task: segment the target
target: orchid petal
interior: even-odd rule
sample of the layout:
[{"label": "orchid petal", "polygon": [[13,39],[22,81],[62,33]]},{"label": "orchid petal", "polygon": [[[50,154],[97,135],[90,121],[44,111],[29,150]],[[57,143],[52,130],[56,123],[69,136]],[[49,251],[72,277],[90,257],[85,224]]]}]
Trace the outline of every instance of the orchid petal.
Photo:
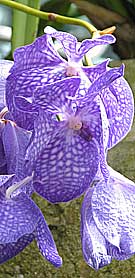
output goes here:
[{"label": "orchid petal", "polygon": [[87,104],[92,101],[95,97],[95,96],[99,94],[102,100],[105,107],[106,112],[109,123],[109,133],[108,148],[112,148],[115,145],[126,136],[126,134],[130,131],[133,120],[134,110],[134,104],[132,92],[128,84],[124,78],[120,77],[123,73],[123,68],[119,67],[115,72],[115,69],[111,69],[101,75],[91,86],[89,90],[89,93],[86,94],[84,98],[80,99],[80,103],[81,105],[87,103]]},{"label": "orchid petal", "polygon": [[88,265],[89,265],[96,270],[100,269],[106,265],[110,264],[112,258],[111,257],[108,253],[107,249],[108,247],[106,240],[104,237],[100,232],[97,227],[94,221],[92,213],[91,200],[93,190],[94,189],[90,188],[85,195],[84,200],[82,205],[81,216],[81,230],[82,248],[83,254],[86,261]]},{"label": "orchid petal", "polygon": [[109,62],[109,59],[106,60],[101,63],[94,66],[83,66],[82,69],[85,73],[89,79],[92,84],[96,79],[100,77],[101,73],[102,75],[106,70],[107,72],[107,66]]},{"label": "orchid petal", "polygon": [[0,139],[0,176],[2,174],[6,174],[7,173],[6,160],[4,152],[4,148],[3,145],[1,138]]},{"label": "orchid petal", "polygon": [[111,169],[110,175],[110,179],[107,184],[102,180],[97,184],[94,190],[92,198],[92,204],[93,216],[96,224],[99,230],[110,243],[121,250],[121,251],[125,250],[125,253],[129,254],[135,252],[135,222],[134,215],[133,211],[135,210],[135,184],[121,175]]},{"label": "orchid petal", "polygon": [[41,67],[43,66],[44,67],[55,66],[59,64],[63,61],[55,49],[52,41],[50,37],[51,36],[45,35],[42,36],[37,38],[32,44],[21,47],[16,49],[14,53],[14,65],[10,71],[12,73],[18,71],[18,72],[24,70],[28,69],[35,68],[40,65]]},{"label": "orchid petal", "polygon": [[15,175],[13,174],[9,175],[5,174],[7,175],[0,175],[0,192],[5,195],[7,189],[11,184],[12,181],[13,183]]},{"label": "orchid petal", "polygon": [[106,72],[106,71],[95,80],[96,81],[92,83],[89,89],[87,94],[82,98],[78,99],[79,102],[80,100],[80,105],[82,106],[86,104],[87,102],[87,105],[93,101],[98,95],[102,98],[102,93],[103,89],[105,89],[110,86],[112,82],[118,78],[120,78],[123,74],[124,67],[122,64],[119,68],[115,68],[111,69],[110,70]]},{"label": "orchid petal", "polygon": [[56,69],[51,67],[47,68],[45,66],[39,67],[37,65],[37,68],[33,68],[19,72],[19,74],[15,72],[14,72],[7,78],[6,89],[6,102],[8,107],[14,118],[14,120],[17,124],[19,126],[29,130],[33,129],[34,120],[37,114],[36,115],[37,108],[34,107],[32,103],[33,93],[40,89],[41,88],[46,84],[48,83],[52,83],[58,80],[62,79],[66,77],[65,70],[61,67],[57,67]]},{"label": "orchid petal", "polygon": [[[66,137],[65,131],[61,128],[56,136],[46,144],[35,164],[35,170],[34,182],[33,186],[37,193],[48,200],[53,203],[62,202],[66,202],[80,196],[88,187],[92,181],[97,171],[98,167],[99,160],[98,149],[97,144],[94,139],[87,141],[80,137],[79,135],[75,134],[73,136],[69,134]],[[81,152],[84,148],[85,152]]]},{"label": "orchid petal", "polygon": [[0,244],[0,264],[4,263],[10,259],[15,256],[19,253],[28,245],[33,241],[34,237],[34,235],[32,234],[27,234],[26,236],[26,234],[20,238],[15,242],[11,242],[2,244]]},{"label": "orchid petal", "polygon": [[88,39],[83,41],[79,47],[79,44],[76,38],[72,35],[68,33],[64,32],[60,32],[49,26],[48,25],[45,29],[45,32],[52,37],[60,41],[63,47],[68,59],[68,61],[77,62],[83,58],[83,57],[89,50],[97,45],[101,45],[110,44],[115,42],[115,37],[112,35],[106,35],[99,37],[101,38],[93,39]]},{"label": "orchid petal", "polygon": [[[3,131],[2,134],[2,138],[5,156],[6,157],[7,169],[8,174],[16,173],[16,174],[20,179],[24,177],[25,173],[23,172],[24,158],[25,153],[27,145],[28,145],[30,137],[30,133],[16,126],[13,122],[9,121],[7,121],[4,125]],[[12,143],[12,144],[9,145],[9,137]]]},{"label": "orchid petal", "polygon": [[108,180],[110,173],[109,175],[109,171],[107,161],[107,155],[109,135],[109,121],[108,121],[104,105],[103,104],[101,99],[100,98],[100,103],[101,119],[102,133],[100,147],[100,165],[101,171],[106,182]]},{"label": "orchid petal", "polygon": [[[34,123],[34,129],[27,148],[26,153],[25,159],[26,163],[24,164],[29,176],[32,172],[32,171],[35,162],[40,155],[41,152],[44,147],[50,140],[53,136],[54,138],[58,131],[58,130],[59,123],[53,120],[52,119],[50,115],[41,110],[39,110],[39,114],[37,119]],[[54,133],[55,128],[57,131],[55,132]]]},{"label": "orchid petal", "polygon": [[3,244],[17,241],[23,235],[32,233],[34,229],[35,229],[40,216],[40,212],[38,208],[30,198],[28,198],[26,194],[22,193],[17,196],[11,199],[6,200],[1,200],[0,207],[0,220],[1,218],[0,225],[0,243]]},{"label": "orchid petal", "polygon": [[[113,259],[118,260],[126,260],[130,258],[134,253],[134,252],[132,253],[128,253],[127,251],[127,247],[124,251],[124,248],[123,250],[119,250],[121,249],[110,244],[108,244],[108,251],[110,255],[111,255]],[[127,244],[128,246],[128,241]],[[131,241],[130,243],[132,244]]]},{"label": "orchid petal", "polygon": [[[103,93],[102,99],[106,110],[106,111],[109,122],[109,135],[108,148],[111,148],[123,139],[127,134],[130,131],[133,120],[134,114],[134,102],[133,95],[131,89],[126,80],[122,77],[114,81],[108,89],[107,87]],[[112,96],[115,95],[115,97]]]},{"label": "orchid petal", "polygon": [[60,267],[62,264],[62,260],[58,253],[57,249],[56,248],[55,241],[54,243],[53,237],[48,227],[48,226],[45,221],[43,215],[40,219],[36,228],[35,235],[37,242],[38,247],[42,255],[51,263],[56,267]]},{"label": "orchid petal", "polygon": [[87,104],[87,103],[82,107],[79,110],[79,115],[81,116],[83,123],[83,128],[81,131],[80,135],[85,138],[85,137],[89,136],[89,134],[96,139],[100,147],[100,165],[102,173],[105,179],[107,180],[109,176],[108,165],[107,166],[106,155],[107,147],[109,135],[109,124],[104,106],[99,96],[97,96],[94,100],[93,102]]},{"label": "orchid petal", "polygon": [[80,82],[80,78],[76,77],[71,77],[73,78],[67,78],[60,81],[54,82],[56,83],[46,85],[41,89],[37,90],[35,94],[34,95],[35,104],[37,104],[42,108],[46,110],[52,111],[59,111],[62,107],[67,105],[69,102],[68,98],[66,97],[74,97],[79,86]]},{"label": "orchid petal", "polygon": [[80,60],[89,50],[98,45],[105,45],[114,43],[116,39],[115,38],[113,35],[107,34],[108,35],[104,35],[98,38],[91,39],[87,39],[82,42],[81,45],[77,51],[76,56],[77,56],[76,58],[76,62],[78,57],[78,60]]},{"label": "orchid petal", "polygon": [[89,97],[91,97],[95,98],[97,95],[97,94],[101,93],[102,96],[102,90],[106,88],[111,85],[112,82],[118,78],[120,78],[122,75],[123,77],[124,65],[122,65],[118,68],[114,68],[109,70],[110,71],[105,72],[93,83],[92,84],[90,88],[88,93],[89,95]]},{"label": "orchid petal", "polygon": [[75,36],[74,38],[74,36],[70,34],[65,32],[61,32],[56,30],[53,28],[49,26],[47,26],[44,30],[49,36],[50,34],[52,38],[53,37],[61,42],[63,47],[66,54],[70,61],[71,60],[72,60],[75,54],[76,50],[77,40]]},{"label": "orchid petal", "polygon": [[5,98],[5,90],[6,78],[8,77],[10,68],[12,67],[14,63],[12,61],[4,60],[0,60],[0,103],[2,103],[6,105]]}]

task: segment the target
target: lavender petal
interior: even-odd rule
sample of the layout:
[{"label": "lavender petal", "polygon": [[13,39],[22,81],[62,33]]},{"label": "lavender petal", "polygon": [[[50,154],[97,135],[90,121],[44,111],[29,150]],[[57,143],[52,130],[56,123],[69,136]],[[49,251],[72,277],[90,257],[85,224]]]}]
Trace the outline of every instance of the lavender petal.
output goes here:
[{"label": "lavender petal", "polygon": [[84,200],[82,205],[81,216],[81,233],[82,249],[84,258],[87,264],[89,265],[96,270],[100,269],[106,265],[110,264],[112,259],[107,250],[107,244],[106,240],[102,234],[101,234],[96,225],[93,218],[92,211],[91,202],[91,198],[93,193],[93,189],[91,188],[90,188],[85,195]]},{"label": "lavender petal", "polygon": [[82,68],[83,70],[89,79],[92,84],[96,79],[100,77],[100,75],[104,73],[107,69],[107,66],[109,62],[109,59],[106,60],[101,63],[94,66],[89,66],[91,67],[87,66],[88,67],[84,66]]},{"label": "lavender petal", "polygon": [[[56,136],[46,144],[35,164],[34,188],[40,195],[48,200],[53,203],[62,202],[66,202],[80,196],[88,187],[91,182],[96,174],[98,167],[99,160],[99,156],[97,144],[94,139],[89,140],[85,140],[78,135],[70,136],[65,136],[65,130],[60,129],[58,134],[54,135]],[[85,152],[82,151],[85,150]]]},{"label": "lavender petal", "polygon": [[51,112],[60,111],[58,110],[65,106],[69,103],[68,97],[74,97],[78,88],[80,84],[80,78],[76,77],[71,77],[73,78],[67,78],[60,81],[57,81],[54,83],[46,85],[41,89],[37,90],[35,94],[34,92],[34,98],[35,104],[37,104],[42,108]]},{"label": "lavender petal", "polygon": [[15,256],[19,253],[28,245],[33,241],[34,237],[34,235],[32,234],[26,234],[20,238],[15,242],[11,242],[2,244],[0,244],[0,264],[4,263],[10,259]]},{"label": "lavender petal", "polygon": [[114,39],[116,38],[112,35],[107,34],[95,39],[87,39],[82,42],[81,45],[77,51],[76,60],[77,62],[77,57],[79,61],[89,50],[98,45],[105,45],[114,43],[116,39]]},{"label": "lavender petal", "polygon": [[44,67],[55,66],[61,63],[62,61],[62,59],[58,54],[54,47],[53,42],[50,37],[51,36],[45,35],[42,36],[37,38],[32,44],[21,47],[16,49],[14,53],[14,65],[11,69],[10,71],[11,73],[15,72],[14,73],[24,70],[32,68],[35,68],[40,65],[40,67]]},{"label": "lavender petal", "polygon": [[[3,125],[5,125],[2,132],[2,138],[5,156],[6,159],[7,169],[8,174],[13,174],[14,172],[17,176],[17,177],[21,179],[24,178],[25,174],[23,171],[24,163],[24,158],[26,150],[26,148],[29,142],[30,138],[30,133],[16,126],[13,122],[9,121],[8,121]],[[9,137],[12,143],[13,144],[9,144]]]},{"label": "lavender petal", "polygon": [[135,221],[134,217],[135,203],[135,184],[118,173],[112,170],[110,172],[110,179],[107,184],[102,180],[97,184],[94,190],[92,198],[92,205],[93,215],[95,222],[97,226],[100,231],[109,242],[110,243],[121,250],[121,251],[125,250],[125,253],[130,254],[135,252]]},{"label": "lavender petal", "polygon": [[104,104],[109,122],[109,135],[108,148],[111,148],[123,139],[127,134],[130,131],[133,120],[134,112],[134,101],[132,92],[126,80],[122,77],[120,77],[120,78],[114,81],[109,87],[104,90],[102,99]]},{"label": "lavender petal", "polygon": [[6,105],[5,98],[5,90],[6,78],[8,77],[10,68],[12,67],[14,63],[12,61],[4,60],[0,60],[0,103],[2,103]]},{"label": "lavender petal", "polygon": [[26,234],[29,234],[33,232],[36,227],[40,217],[40,212],[38,208],[34,203],[26,194],[22,193],[19,194],[19,195],[11,199],[6,199],[1,200],[0,207],[0,220],[1,218],[0,225],[0,243],[3,244],[17,241],[19,238]]},{"label": "lavender petal", "polygon": [[42,255],[51,263],[56,267],[60,267],[62,264],[62,260],[58,253],[55,243],[53,239],[53,237],[48,227],[48,226],[45,221],[43,216],[42,216],[39,221],[35,231],[35,235],[37,242],[38,247]]}]

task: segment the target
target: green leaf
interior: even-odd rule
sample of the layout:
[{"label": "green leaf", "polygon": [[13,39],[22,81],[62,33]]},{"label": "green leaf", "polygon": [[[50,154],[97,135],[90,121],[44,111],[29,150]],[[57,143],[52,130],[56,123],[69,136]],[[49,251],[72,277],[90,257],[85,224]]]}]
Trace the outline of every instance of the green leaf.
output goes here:
[{"label": "green leaf", "polygon": [[[13,29],[11,47],[12,45],[12,53],[18,47],[28,44],[32,43],[36,36],[38,27],[39,20],[40,19],[36,17],[31,15],[26,14],[17,10],[13,10],[13,21],[12,25]],[[39,9],[40,5],[40,0],[16,0],[16,2],[21,3],[28,6],[38,9]]]},{"label": "green leaf", "polygon": [[[29,44],[33,42],[36,37],[38,29],[39,19],[39,18],[34,16],[28,15],[27,14],[27,19],[25,33],[25,44]],[[40,0],[29,0],[28,3],[29,1],[28,5],[34,8],[39,9],[40,7]]]}]

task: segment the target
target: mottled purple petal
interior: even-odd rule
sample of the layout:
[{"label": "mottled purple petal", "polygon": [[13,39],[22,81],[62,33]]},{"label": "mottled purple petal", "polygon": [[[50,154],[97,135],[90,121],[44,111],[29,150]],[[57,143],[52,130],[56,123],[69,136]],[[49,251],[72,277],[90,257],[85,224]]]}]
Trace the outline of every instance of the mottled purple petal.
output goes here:
[{"label": "mottled purple petal", "polygon": [[[133,120],[134,112],[134,102],[133,95],[131,89],[126,80],[122,77],[116,80],[107,88],[103,90],[101,97],[103,101],[106,111],[109,122],[109,137],[108,148],[112,148],[115,145],[126,136],[129,131],[130,131]],[[115,95],[116,97],[113,96]]]},{"label": "mottled purple petal", "polygon": [[[80,107],[78,105],[78,110],[77,114],[79,114],[81,119],[82,119],[83,124],[83,128],[79,131],[83,133],[88,130],[90,132],[91,136],[95,138],[99,144],[99,145],[101,144],[101,140],[102,132],[106,132],[102,126],[103,125],[105,126],[106,124],[106,118],[104,108],[101,100],[99,96],[97,96],[92,102],[87,104],[87,102],[84,106]],[[103,124],[102,123],[103,120]]]},{"label": "mottled purple petal", "polygon": [[[6,101],[8,108],[12,115],[17,125],[28,130],[32,130],[33,129],[34,121],[37,115],[37,113],[32,112],[24,112],[19,110],[15,105],[14,97],[16,90],[15,85],[16,87],[16,79],[12,78],[14,79],[7,80],[6,87]],[[19,89],[22,87],[20,86],[17,88]]]},{"label": "mottled purple petal", "polygon": [[35,161],[36,161],[45,145],[46,144],[47,144],[53,136],[55,139],[56,134],[59,132],[59,122],[53,120],[51,116],[52,115],[50,115],[42,110],[40,110],[39,113],[39,115],[37,119],[34,123],[34,130],[31,137],[28,147],[26,151],[25,161],[26,161],[25,167],[28,174],[29,175],[32,173]]},{"label": "mottled purple petal", "polygon": [[105,35],[100,37],[96,39],[89,39],[85,40],[80,44],[74,36],[68,33],[64,32],[60,32],[49,26],[48,25],[45,29],[45,32],[61,42],[68,59],[68,61],[77,62],[83,58],[83,57],[89,50],[97,45],[103,45],[110,44],[115,42],[115,39],[113,35]]},{"label": "mottled purple petal", "polygon": [[85,138],[86,137],[90,135],[96,139],[100,147],[100,165],[102,173],[105,179],[106,180],[107,180],[109,175],[107,163],[106,158],[106,154],[108,142],[109,134],[109,124],[104,106],[99,96],[97,96],[94,101],[85,105],[80,110],[79,108],[79,113],[83,122],[83,127],[81,131],[80,130],[80,135]]},{"label": "mottled purple petal", "polygon": [[43,217],[44,216],[42,216],[38,223],[38,224],[35,231],[35,235],[37,242],[38,247],[42,255],[51,263],[56,267],[60,267],[62,264],[62,259],[59,255],[52,235]]},{"label": "mottled purple petal", "polygon": [[13,174],[11,175],[0,175],[0,191],[3,191],[4,193],[4,189],[8,189],[6,188],[11,185],[12,180],[13,180],[15,175]]},{"label": "mottled purple petal", "polygon": [[68,134],[66,137],[65,130],[60,129],[58,134],[46,145],[40,154],[39,158],[35,164],[35,168],[34,187],[37,192],[42,196],[48,200],[53,203],[61,202],[65,202],[73,199],[80,196],[88,187],[92,181],[98,169],[99,157],[97,144],[94,139],[89,140],[85,140],[77,134],[72,135]]},{"label": "mottled purple petal", "polygon": [[[134,253],[128,253],[126,249],[120,250],[120,248],[118,248],[108,243],[108,252],[112,257],[113,259],[118,260],[126,260],[130,258]],[[128,246],[128,242],[127,240],[127,244]],[[131,242],[130,243],[131,245]]]},{"label": "mottled purple petal", "polygon": [[104,35],[98,38],[92,39],[87,39],[82,42],[81,45],[77,51],[76,60],[76,62],[78,57],[78,60],[82,58],[83,58],[83,57],[89,50],[98,45],[105,45],[114,43],[116,40],[114,36],[109,34],[105,35]]},{"label": "mottled purple petal", "polygon": [[[8,174],[12,174],[15,173],[20,179],[24,177],[25,175],[25,173],[23,171],[24,160],[26,149],[26,148],[28,145],[30,137],[31,134],[28,132],[16,126],[13,122],[9,121],[7,121],[6,123],[5,121],[4,127],[2,133],[2,138],[4,150],[5,158],[6,158],[7,170]],[[10,137],[10,141],[9,139]]]},{"label": "mottled purple petal", "polygon": [[17,196],[11,199],[3,200],[1,200],[0,205],[0,220],[1,218],[0,225],[0,243],[3,244],[17,241],[23,235],[32,233],[36,227],[39,220],[40,214],[40,212],[38,208],[34,203],[26,194],[22,193]]},{"label": "mottled purple petal", "polygon": [[12,61],[4,60],[0,60],[0,103],[6,104],[5,101],[5,90],[6,78],[8,77],[10,68],[13,66],[13,62]]},{"label": "mottled purple petal", "polygon": [[[7,79],[7,95],[11,100],[11,98],[10,94],[17,96],[17,95],[26,97],[30,97],[33,95],[33,91],[36,91],[38,87],[39,88],[43,86],[45,84],[54,82],[58,80],[66,77],[64,68],[63,66],[51,67],[40,66],[40,64],[35,68],[34,66],[29,69],[20,72],[16,72],[12,74],[9,75]],[[10,93],[9,92],[10,89]]]},{"label": "mottled purple petal", "polygon": [[31,234],[26,235],[28,234],[25,235],[20,238],[15,242],[11,242],[11,243],[0,244],[0,264],[4,263],[10,259],[15,256],[19,253],[28,245],[33,241],[34,237],[34,236],[35,235]]},{"label": "mottled purple petal", "polygon": [[[15,96],[32,97],[34,91],[35,91],[44,84],[50,82],[61,79],[62,77],[66,77],[64,69],[63,71],[63,66],[58,67],[63,61],[54,48],[52,40],[46,34],[36,40],[33,44],[19,48],[15,52],[14,57],[15,61],[14,65],[10,71],[11,73],[7,80],[6,89],[6,102],[8,107],[12,114],[17,125],[24,128],[28,130],[32,130],[33,128],[34,121],[37,115],[30,103],[23,99],[21,99],[21,108],[27,105],[27,111],[24,112],[19,110],[15,101]],[[53,67],[57,65],[56,69]]]},{"label": "mottled purple petal", "polygon": [[[108,148],[112,148],[115,145],[126,136],[126,135],[130,130],[132,124],[134,112],[134,106],[133,95],[131,90],[128,84],[124,78],[122,77],[118,78],[120,73],[121,76],[123,68],[119,68],[115,73],[115,68],[113,69],[107,69],[107,73],[101,74],[103,75],[96,80],[91,86],[89,92],[89,97],[91,97],[91,91],[95,92],[99,90],[100,95],[105,107],[105,108],[109,122],[109,135]],[[103,85],[105,81],[106,83],[106,78],[108,78],[108,80],[105,87]],[[117,79],[112,82],[112,78],[117,78]],[[112,83],[109,84],[110,80]]]},{"label": "mottled purple petal", "polygon": [[[110,71],[105,72],[93,83],[92,84],[89,90],[87,95],[86,96],[84,101],[88,101],[89,98],[90,102],[92,98],[94,99],[98,94],[102,95],[102,90],[105,89],[110,86],[112,82],[118,78],[120,78],[122,75],[123,77],[124,65],[122,65],[118,68],[114,68],[109,70]],[[114,92],[115,94],[115,91]]]},{"label": "mottled purple petal", "polygon": [[46,33],[50,35],[54,38],[60,41],[61,42],[64,49],[65,53],[69,59],[70,60],[75,61],[73,60],[75,53],[76,55],[76,49],[77,41],[76,37],[75,37],[72,35],[68,33],[64,32],[58,31],[55,29],[49,26],[48,26],[44,29],[45,33]]},{"label": "mottled purple petal", "polygon": [[105,109],[101,99],[100,98],[100,103],[101,119],[102,133],[100,141],[100,165],[101,171],[106,182],[108,180],[110,173],[109,175],[109,171],[107,161],[107,155],[109,135],[109,121],[108,121]]},{"label": "mottled purple petal", "polygon": [[[36,111],[32,104],[29,100],[32,99],[33,93],[37,91],[37,89],[42,88],[45,84],[50,83],[52,83],[58,80],[62,79],[66,77],[66,72],[64,68],[60,66],[55,67],[57,68],[41,66],[40,65],[35,68],[34,66],[30,69],[18,72],[14,72],[8,77],[6,85],[6,103],[14,118],[14,120],[19,126],[29,130],[33,129],[33,124],[34,120],[36,117]],[[20,96],[23,97],[20,104],[19,104],[17,103],[17,99],[15,99],[16,96]],[[19,105],[21,105],[20,109],[26,111],[24,112],[19,110]]]},{"label": "mottled purple petal", "polygon": [[109,59],[106,60],[101,63],[94,66],[88,66],[90,67],[84,66],[83,65],[82,69],[85,73],[89,79],[92,84],[101,74],[102,74],[107,70],[107,66],[109,62]]},{"label": "mottled purple petal", "polygon": [[[100,94],[102,100],[105,107],[106,112],[108,120],[109,120],[109,133],[108,148],[112,148],[115,145],[126,136],[126,134],[130,131],[133,119],[134,111],[134,106],[133,95],[131,90],[128,84],[124,78],[119,76],[122,74],[122,68],[118,68],[115,73],[115,69],[111,69],[101,75],[91,86],[89,90],[89,92],[84,98],[84,100],[80,98],[81,104],[81,106],[83,102],[91,102],[95,95]],[[116,77],[117,79],[112,82]],[[108,78],[107,82],[106,82],[106,78]],[[110,84],[109,86],[109,82],[111,82]]]},{"label": "mottled purple petal", "polygon": [[40,64],[40,67],[44,67],[55,66],[61,63],[62,63],[63,60],[62,59],[57,52],[54,47],[52,39],[48,35],[44,35],[42,36],[37,38],[32,44],[21,47],[16,49],[14,53],[14,65],[10,71],[12,73],[18,71],[29,69],[34,67],[35,68],[39,66]]},{"label": "mottled purple petal", "polygon": [[7,172],[6,164],[6,160],[4,150],[3,144],[1,138],[0,139],[0,176],[2,174],[6,174]]},{"label": "mottled purple petal", "polygon": [[34,106],[32,102],[32,98],[28,98],[21,96],[14,96],[14,103],[17,108],[17,110],[21,110],[20,112],[22,111],[26,113],[29,113],[30,115],[30,112],[32,117],[34,115],[32,114],[37,114],[38,112],[38,111],[37,107]]},{"label": "mottled purple petal", "polygon": [[80,78],[76,77],[71,77],[73,78],[67,78],[60,81],[58,81],[54,83],[46,85],[42,88],[36,91],[38,92],[34,93],[34,98],[35,104],[37,104],[42,108],[46,110],[57,112],[60,108],[60,112],[62,108],[63,107],[67,105],[69,101],[67,97],[74,97],[79,86],[80,82]]},{"label": "mottled purple petal", "polygon": [[86,261],[86,263],[96,270],[100,269],[106,265],[110,264],[111,260],[111,256],[108,254],[107,249],[107,244],[106,240],[102,234],[101,234],[96,225],[93,218],[92,211],[91,202],[91,198],[93,191],[91,187],[87,192],[84,198],[83,205],[82,203],[81,218],[81,231],[82,249],[84,258]]},{"label": "mottled purple petal", "polygon": [[130,254],[135,252],[135,184],[118,173],[112,170],[110,172],[111,177],[107,184],[102,180],[97,184],[94,190],[92,197],[92,207],[94,220],[97,226],[100,231],[109,242],[116,247],[120,248],[121,251],[125,250],[125,253]]}]

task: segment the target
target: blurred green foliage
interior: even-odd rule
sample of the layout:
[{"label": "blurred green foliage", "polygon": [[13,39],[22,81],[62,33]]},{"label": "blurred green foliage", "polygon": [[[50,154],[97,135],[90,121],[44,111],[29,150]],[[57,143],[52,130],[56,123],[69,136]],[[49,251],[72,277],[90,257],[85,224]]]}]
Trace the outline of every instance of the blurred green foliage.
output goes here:
[{"label": "blurred green foliage", "polygon": [[[24,4],[46,12],[49,12],[75,18],[80,18],[84,20],[92,22],[92,23],[96,28],[101,30],[111,26],[115,24],[117,28],[115,34],[117,41],[115,45],[115,52],[122,58],[134,58],[135,56],[135,0],[63,0],[17,0],[14,2],[19,2]],[[90,37],[89,32],[84,28],[80,26],[70,25],[57,23],[53,21],[47,21],[24,13],[16,10],[13,11],[12,26],[13,33],[12,38],[12,50],[19,46],[31,43],[34,40],[36,36],[42,35],[45,26],[50,25],[57,29],[69,32],[77,36],[78,40],[82,40],[86,38]],[[9,55],[8,58],[12,58]]]},{"label": "blurred green foliage", "polygon": [[[12,41],[11,45],[12,49],[12,53],[17,47],[24,45],[32,43],[36,37],[38,28],[39,18],[35,17],[25,13],[21,12],[17,10],[13,10],[12,29],[13,27]],[[40,0],[34,0],[36,1],[30,0],[16,0],[16,2],[18,2],[34,8],[39,9],[40,7]]]}]

